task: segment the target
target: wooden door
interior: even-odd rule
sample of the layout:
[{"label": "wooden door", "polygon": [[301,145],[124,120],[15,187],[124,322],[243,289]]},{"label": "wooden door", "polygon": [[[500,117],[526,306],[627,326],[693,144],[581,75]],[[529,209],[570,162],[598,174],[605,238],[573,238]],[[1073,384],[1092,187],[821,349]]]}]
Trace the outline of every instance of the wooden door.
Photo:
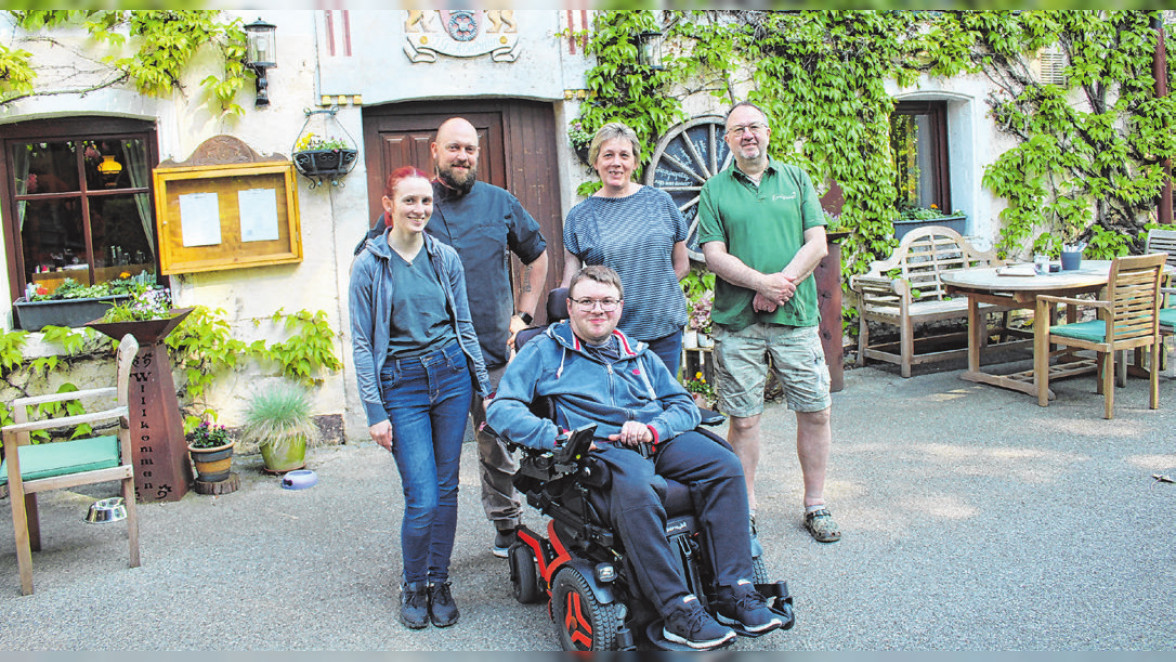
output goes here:
[{"label": "wooden door", "polygon": [[[433,175],[434,169],[429,148],[438,126],[449,117],[463,116],[477,128],[481,148],[477,178],[512,192],[539,224],[548,246],[547,291],[559,285],[563,267],[562,224],[554,116],[552,105],[540,102],[513,100],[450,100],[392,104],[364,109],[364,138],[369,204],[369,223],[373,223],[382,212],[381,200],[387,173],[402,165],[413,165]],[[516,282],[523,270],[520,261],[512,255],[512,275]],[[546,321],[542,296],[536,316],[537,321]]]}]

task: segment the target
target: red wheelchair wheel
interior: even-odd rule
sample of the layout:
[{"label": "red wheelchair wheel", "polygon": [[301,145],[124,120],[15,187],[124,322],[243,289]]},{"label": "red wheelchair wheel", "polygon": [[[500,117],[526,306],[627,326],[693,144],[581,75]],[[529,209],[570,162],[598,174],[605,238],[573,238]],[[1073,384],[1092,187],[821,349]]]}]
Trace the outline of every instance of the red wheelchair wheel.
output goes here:
[{"label": "red wheelchair wheel", "polygon": [[591,590],[588,583],[578,570],[569,566],[558,571],[552,586],[551,605],[552,615],[562,648],[567,651],[617,650],[618,632],[623,626],[624,606],[615,603],[602,604]]}]

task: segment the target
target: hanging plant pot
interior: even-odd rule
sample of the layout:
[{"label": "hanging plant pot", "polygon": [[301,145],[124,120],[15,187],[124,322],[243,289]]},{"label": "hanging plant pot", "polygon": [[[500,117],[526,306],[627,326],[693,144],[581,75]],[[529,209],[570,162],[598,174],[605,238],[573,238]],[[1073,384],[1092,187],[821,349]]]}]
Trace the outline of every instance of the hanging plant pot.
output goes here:
[{"label": "hanging plant pot", "polygon": [[333,185],[342,185],[337,181],[353,169],[357,161],[357,149],[327,149],[325,150],[309,150],[294,152],[293,159],[296,169],[303,175],[312,180],[311,188],[322,184],[326,181],[330,181]]}]

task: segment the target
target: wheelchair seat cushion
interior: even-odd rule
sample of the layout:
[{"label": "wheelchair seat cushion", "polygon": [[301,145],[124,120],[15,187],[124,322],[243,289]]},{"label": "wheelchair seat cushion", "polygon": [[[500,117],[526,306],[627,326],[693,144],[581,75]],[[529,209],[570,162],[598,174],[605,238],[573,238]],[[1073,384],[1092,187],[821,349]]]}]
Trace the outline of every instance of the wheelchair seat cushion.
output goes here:
[{"label": "wheelchair seat cushion", "polygon": [[[117,437],[112,435],[79,440],[20,446],[18,450],[22,480],[28,481],[119,466],[119,446]],[[0,484],[6,484],[8,480],[8,471],[7,462],[0,463]]]}]

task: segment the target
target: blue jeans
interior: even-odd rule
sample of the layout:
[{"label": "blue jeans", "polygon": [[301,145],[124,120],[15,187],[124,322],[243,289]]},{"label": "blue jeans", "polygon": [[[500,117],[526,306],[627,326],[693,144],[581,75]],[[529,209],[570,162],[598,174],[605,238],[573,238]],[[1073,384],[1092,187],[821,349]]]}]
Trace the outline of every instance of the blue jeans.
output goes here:
[{"label": "blue jeans", "polygon": [[646,341],[650,348],[662,361],[673,376],[677,378],[680,365],[682,350],[682,329],[663,337]]},{"label": "blue jeans", "polygon": [[381,386],[385,408],[393,427],[393,454],[400,474],[405,503],[405,511],[401,528],[401,540],[404,582],[412,583],[430,581],[437,584],[447,581],[456,528],[460,456],[463,437],[473,389],[466,358],[457,342],[453,342],[442,349],[411,359],[389,359],[381,372]]}]

